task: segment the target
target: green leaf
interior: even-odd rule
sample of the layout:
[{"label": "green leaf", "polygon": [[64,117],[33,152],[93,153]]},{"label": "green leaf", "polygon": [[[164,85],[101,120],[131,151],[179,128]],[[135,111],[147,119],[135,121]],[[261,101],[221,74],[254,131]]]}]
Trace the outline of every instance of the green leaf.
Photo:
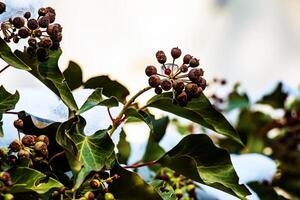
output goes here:
[{"label": "green leaf", "polygon": [[127,164],[127,162],[130,156],[131,152],[131,148],[130,144],[126,139],[126,134],[122,128],[120,135],[120,137],[119,141],[117,145],[118,151],[118,161],[123,164]]},{"label": "green leaf", "polygon": [[115,97],[111,97],[107,99],[104,99],[102,93],[103,89],[101,88],[97,88],[88,98],[85,102],[77,112],[76,114],[79,115],[88,110],[94,107],[99,105],[101,106],[105,106],[110,108],[111,107],[115,107],[119,105],[118,101]]},{"label": "green leaf", "polygon": [[107,76],[99,76],[91,78],[84,83],[84,87],[86,88],[90,88],[94,89],[99,88],[103,88],[103,94],[108,97],[116,97],[118,100],[119,101],[123,103],[125,102],[126,98],[129,94],[129,92],[127,88],[118,82],[114,80],[112,80]]},{"label": "green leaf", "polygon": [[149,127],[152,132],[153,129],[152,116],[148,113],[144,111],[138,110],[134,108],[128,108],[125,112],[125,114],[126,116],[131,118],[135,118],[139,120],[144,121]]},{"label": "green leaf", "polygon": [[133,172],[127,170],[121,167],[119,164],[115,163],[114,167],[110,170],[112,175],[117,174],[121,177],[120,178],[116,180],[114,180],[112,184],[109,185],[109,191],[113,193],[116,199],[125,200],[142,200],[140,199],[147,200],[163,200],[163,199],[155,190],[152,186],[148,184],[137,174]]},{"label": "green leaf", "polygon": [[172,149],[168,152],[160,159],[157,162],[163,166],[172,169],[178,173],[183,175],[191,179],[223,191],[243,199],[248,195],[250,195],[250,193],[245,186],[239,184],[239,179],[237,175],[231,162],[230,157],[227,151],[216,147],[208,136],[204,134],[194,134],[185,137]]},{"label": "green leaf", "polygon": [[247,185],[257,194],[260,199],[267,200],[284,200],[285,198],[281,196],[278,195],[272,186],[268,186],[261,184],[263,183],[255,182],[247,183]]},{"label": "green leaf", "polygon": [[5,62],[15,68],[24,70],[29,71],[32,69],[24,62],[20,59],[12,52],[10,48],[5,41],[1,38],[0,39],[0,58],[4,60]]},{"label": "green leaf", "polygon": [[288,93],[284,92],[283,89],[283,85],[280,81],[280,83],[278,83],[275,89],[271,93],[264,96],[263,97],[262,99],[257,102],[258,103],[263,104],[267,104],[273,107],[274,108],[284,108],[285,100],[287,99]]},{"label": "green leaf", "polygon": [[62,53],[61,49],[59,49],[54,51],[50,51],[49,58],[46,62],[40,62],[39,69],[40,74],[44,77],[52,82],[58,91],[61,99],[70,110],[74,111],[78,110],[78,108],[74,98],[70,89],[67,84],[63,75],[58,66],[58,61]]},{"label": "green leaf", "polygon": [[2,86],[0,86],[0,137],[4,136],[2,126],[3,125],[2,118],[3,113],[9,110],[14,109],[16,104],[19,100],[19,94],[17,90],[14,95],[5,90],[6,89]]},{"label": "green leaf", "polygon": [[214,108],[203,93],[199,98],[196,98],[189,102],[186,107],[181,107],[172,103],[172,93],[162,93],[164,94],[154,96],[148,101],[147,106],[157,108],[174,114],[184,118],[188,119],[205,127],[215,131],[220,134],[224,135],[236,141],[241,144],[243,144],[241,140],[240,136],[226,119],[223,115]]},{"label": "green leaf", "polygon": [[238,109],[242,109],[248,107],[249,105],[250,104],[248,95],[246,93],[242,93],[238,91],[238,90],[240,86],[239,84],[236,84],[234,87],[233,91],[228,95],[228,100],[227,107],[225,109],[226,112],[233,111],[231,110]]},{"label": "green leaf", "polygon": [[33,191],[39,194],[41,194],[45,193],[50,190],[50,189],[64,187],[61,183],[54,179],[46,176],[46,175],[36,170],[29,168],[23,167],[19,167],[17,168],[13,168],[9,170],[13,184],[12,188],[10,188],[9,192],[13,194],[16,193],[31,192]]},{"label": "green leaf", "polygon": [[[105,165],[108,169],[115,158],[114,151],[114,144],[106,130],[100,130],[90,136],[86,136],[83,131],[86,124],[85,120],[81,117],[76,117],[70,119],[62,124],[59,128],[57,134],[56,140],[66,151],[68,160],[76,176],[74,187],[74,189],[78,189],[88,174],[93,171],[100,171]],[[81,168],[79,169],[81,163]]]},{"label": "green leaf", "polygon": [[80,87],[83,83],[82,69],[81,68],[76,62],[72,61],[70,61],[68,67],[63,73],[63,74],[68,85],[71,90],[74,90]]},{"label": "green leaf", "polygon": [[164,182],[159,180],[153,180],[151,183],[151,184],[163,199],[164,200],[177,200],[177,198],[175,194],[175,192],[172,187],[167,193],[166,191],[162,192],[160,188],[164,186]]}]

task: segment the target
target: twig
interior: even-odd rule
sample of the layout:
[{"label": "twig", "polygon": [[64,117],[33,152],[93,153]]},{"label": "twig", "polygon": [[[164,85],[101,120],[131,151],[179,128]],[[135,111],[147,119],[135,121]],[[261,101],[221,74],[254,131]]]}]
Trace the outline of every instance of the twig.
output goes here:
[{"label": "twig", "polygon": [[130,165],[123,167],[126,168],[138,168],[146,166],[151,166],[156,164],[156,161],[152,161],[144,163]]},{"label": "twig", "polygon": [[110,109],[111,108],[107,107],[107,110],[110,118],[113,123],[115,120],[112,116],[111,111],[110,113]]},{"label": "twig", "polygon": [[6,69],[10,67],[10,65],[5,66],[2,70],[1,68],[0,72],[1,73],[6,70]]},{"label": "twig", "polygon": [[18,115],[20,113],[18,112],[7,111],[3,113],[6,114],[11,114]]}]

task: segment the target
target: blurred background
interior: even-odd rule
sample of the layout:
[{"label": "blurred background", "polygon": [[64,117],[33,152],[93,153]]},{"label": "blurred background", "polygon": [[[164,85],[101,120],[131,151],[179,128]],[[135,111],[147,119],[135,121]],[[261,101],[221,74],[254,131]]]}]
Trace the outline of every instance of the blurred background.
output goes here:
[{"label": "blurred background", "polygon": [[[148,64],[156,64],[155,54],[157,50],[163,50],[169,52],[171,48],[177,46],[181,48],[184,53],[189,53],[200,59],[201,64],[205,71],[208,79],[216,76],[228,79],[230,83],[240,81],[246,90],[255,94],[268,87],[278,80],[282,80],[292,87],[298,87],[299,82],[298,75],[300,71],[300,20],[300,2],[296,0],[283,1],[279,0],[267,0],[263,1],[255,0],[248,1],[236,0],[208,0],[204,1],[192,0],[183,1],[177,0],[168,0],[162,1],[158,0],[146,1],[132,0],[128,1],[120,0],[112,0],[108,1],[96,0],[83,1],[75,0],[29,0],[25,1],[19,0],[6,0],[7,3],[18,9],[31,6],[48,5],[55,7],[57,11],[57,20],[63,25],[64,37],[62,44],[62,48],[64,52],[61,61],[61,69],[66,68],[69,60],[73,60],[79,63],[84,70],[84,78],[86,79],[97,74],[109,74],[112,78],[117,79],[132,90],[137,90],[148,83],[143,71]],[[6,71],[4,76],[0,77],[1,84],[9,85],[11,89],[19,87],[42,87],[39,83],[28,76],[24,79],[24,72],[11,69]]]}]

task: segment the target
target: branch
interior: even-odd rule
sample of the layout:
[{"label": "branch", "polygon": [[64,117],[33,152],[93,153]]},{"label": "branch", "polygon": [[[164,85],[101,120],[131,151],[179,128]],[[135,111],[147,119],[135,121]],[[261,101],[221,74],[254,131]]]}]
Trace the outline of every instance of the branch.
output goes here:
[{"label": "branch", "polygon": [[138,168],[146,166],[150,166],[155,165],[157,161],[152,161],[144,163],[130,165],[123,167],[126,168]]}]

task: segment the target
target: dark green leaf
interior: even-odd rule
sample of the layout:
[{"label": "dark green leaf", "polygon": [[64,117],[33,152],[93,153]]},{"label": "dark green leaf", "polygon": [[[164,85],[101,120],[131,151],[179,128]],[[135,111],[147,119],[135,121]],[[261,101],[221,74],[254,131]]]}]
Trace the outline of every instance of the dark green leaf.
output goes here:
[{"label": "dark green leaf", "polygon": [[83,84],[83,80],[82,71],[80,67],[76,62],[70,61],[68,67],[63,73],[63,74],[68,85],[71,90],[74,90],[78,88]]},{"label": "dark green leaf", "polygon": [[154,118],[152,121],[153,127],[153,131],[151,135],[150,136],[154,141],[158,143],[164,136],[170,120],[169,121],[169,117],[165,116],[167,117],[163,117],[156,120]]},{"label": "dark green leaf", "polygon": [[163,199],[155,190],[152,186],[148,184],[137,174],[133,172],[127,170],[123,168],[116,163],[115,163],[114,167],[110,170],[112,175],[117,174],[121,177],[120,178],[114,181],[109,187],[109,191],[110,191],[115,195],[116,199],[123,200],[142,200],[140,199],[147,200],[163,200]]},{"label": "dark green leaf", "polygon": [[7,111],[15,108],[15,106],[19,99],[19,94],[16,90],[15,94],[12,94],[5,90],[6,89],[2,86],[0,86],[0,137],[4,136],[3,135],[2,124],[3,126],[2,117],[3,113]]},{"label": "dark green leaf", "polygon": [[130,108],[125,111],[125,115],[128,117],[132,117],[140,120],[145,122],[149,127],[151,131],[153,130],[152,117],[149,113],[142,111],[140,111],[134,108]]},{"label": "dark green leaf", "polygon": [[130,144],[126,139],[126,134],[122,128],[120,135],[120,137],[119,141],[117,145],[118,151],[118,161],[123,164],[127,164],[127,162],[130,156],[131,150]]},{"label": "dark green leaf", "polygon": [[103,89],[101,88],[97,88],[88,98],[85,102],[77,112],[78,116],[79,115],[84,112],[94,107],[99,105],[102,106],[111,107],[115,107],[119,105],[118,101],[115,97],[111,97],[107,99],[104,99],[102,93]]},{"label": "dark green leaf", "polygon": [[51,189],[54,188],[58,188],[63,187],[63,185],[55,179],[48,177],[44,174],[36,170],[30,168],[22,167],[17,167],[19,168],[14,168],[9,171],[11,175],[12,182],[14,183],[12,188],[10,188],[9,192],[13,194],[16,193],[29,192],[33,191],[39,194],[41,194],[45,193]]},{"label": "dark green leaf", "polygon": [[225,111],[229,112],[230,111],[234,109],[242,109],[249,106],[249,99],[247,94],[246,93],[242,93],[238,91],[239,87],[239,84],[237,84],[234,86],[234,90],[229,94],[228,99],[227,108],[226,106]]},{"label": "dark green leaf", "polygon": [[99,76],[91,78],[84,83],[84,87],[86,88],[90,88],[94,89],[99,88],[103,88],[103,94],[108,97],[112,97],[113,96],[117,98],[120,102],[124,103],[126,99],[126,98],[129,94],[129,92],[127,88],[118,82],[114,80],[112,80],[107,76]]},{"label": "dark green leaf", "polygon": [[49,59],[45,62],[40,62],[39,69],[40,74],[44,77],[52,82],[58,91],[60,97],[65,104],[70,110],[75,111],[78,109],[77,105],[75,101],[71,91],[67,84],[63,75],[58,66],[58,61],[62,53],[61,49],[59,49],[55,51],[51,51],[49,55]]},{"label": "dark green leaf", "polygon": [[32,69],[24,62],[20,59],[12,52],[10,48],[2,38],[0,38],[0,58],[2,59],[8,64],[15,68],[24,70],[29,71]]},{"label": "dark green leaf", "polygon": [[258,196],[260,199],[265,200],[284,200],[285,198],[281,196],[278,195],[272,186],[262,185],[264,184],[256,182],[252,182],[247,184]]},{"label": "dark green leaf", "polygon": [[163,166],[168,167],[185,176],[199,182],[223,191],[236,196],[244,200],[250,193],[245,186],[239,184],[239,179],[235,171],[230,159],[228,152],[222,149],[216,147],[208,136],[204,134],[194,134],[185,137],[181,142],[168,152],[160,159],[157,161]]},{"label": "dark green leaf", "polygon": [[276,87],[271,93],[264,96],[263,97],[262,99],[257,102],[258,103],[263,104],[267,104],[273,107],[274,108],[284,108],[285,101],[288,95],[287,93],[283,91],[283,85],[280,81]]},{"label": "dark green leaf", "polygon": [[[93,171],[99,171],[105,166],[109,168],[111,163],[115,159],[114,150],[114,144],[106,130],[100,130],[90,136],[86,136],[83,131],[86,124],[85,120],[81,117],[76,117],[70,119],[62,124],[59,128],[57,134],[56,140],[66,151],[71,167],[76,174],[76,179],[74,189],[78,189],[88,174]],[[77,169],[81,166],[82,166],[80,170]]]},{"label": "dark green leaf", "polygon": [[196,98],[189,102],[187,106],[181,107],[172,103],[172,93],[162,93],[164,94],[154,96],[148,101],[147,106],[157,108],[174,114],[184,118],[188,119],[205,127],[215,131],[232,139],[242,144],[240,136],[226,119],[223,115],[214,108],[203,93],[199,98]]}]

